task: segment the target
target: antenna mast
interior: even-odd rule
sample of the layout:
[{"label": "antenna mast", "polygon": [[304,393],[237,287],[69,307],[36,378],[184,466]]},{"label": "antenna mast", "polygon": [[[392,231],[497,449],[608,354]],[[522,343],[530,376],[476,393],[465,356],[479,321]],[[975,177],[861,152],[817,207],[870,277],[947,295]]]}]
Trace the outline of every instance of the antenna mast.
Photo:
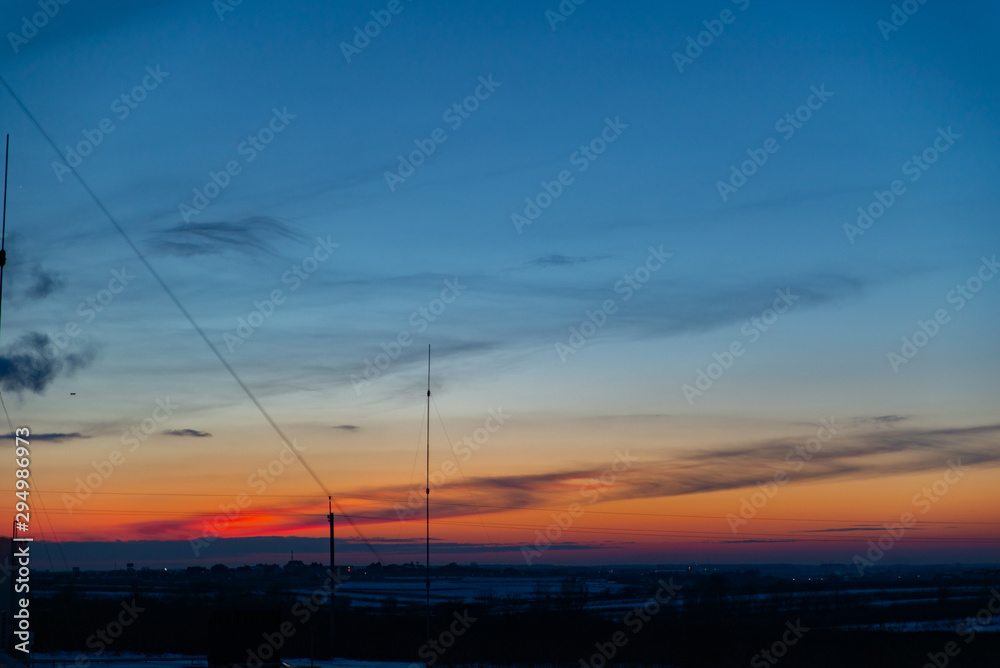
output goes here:
[{"label": "antenna mast", "polygon": [[426,549],[426,633],[428,644],[430,640],[430,626],[431,618],[430,595],[430,581],[429,518],[429,460],[430,446],[429,435],[430,413],[430,400],[431,396],[430,385],[430,375],[431,347],[429,343],[428,348],[427,402],[427,417],[426,434],[427,442],[426,461],[425,484],[425,517],[426,537],[425,541]]},{"label": "antenna mast", "polygon": [[332,496],[328,496],[328,518],[330,525],[330,592],[330,613],[331,617],[330,622],[330,651],[331,659],[335,659],[335,623],[334,619],[335,607],[334,600],[336,585],[336,579],[334,541],[334,515],[332,509]]},{"label": "antenna mast", "polygon": [[2,220],[2,229],[0,229],[0,301],[2,301],[2,284],[3,268],[6,262],[6,252],[4,248],[5,242],[6,209],[7,191],[8,170],[9,158],[9,133],[6,137],[5,162],[4,181],[3,207]]},{"label": "antenna mast", "polygon": [[[9,150],[9,133],[6,138],[3,203],[2,226],[0,230],[0,304],[2,304],[2,286],[3,268],[6,262],[6,253],[4,249],[5,239],[6,209]],[[2,630],[5,636],[4,640],[0,644],[6,651],[13,643],[13,626],[8,627],[6,622]],[[15,557],[16,516],[12,521],[10,556],[11,561],[13,565]],[[15,579],[10,577],[10,615],[14,615],[15,607]],[[0,395],[0,402],[2,402],[2,395]]]}]

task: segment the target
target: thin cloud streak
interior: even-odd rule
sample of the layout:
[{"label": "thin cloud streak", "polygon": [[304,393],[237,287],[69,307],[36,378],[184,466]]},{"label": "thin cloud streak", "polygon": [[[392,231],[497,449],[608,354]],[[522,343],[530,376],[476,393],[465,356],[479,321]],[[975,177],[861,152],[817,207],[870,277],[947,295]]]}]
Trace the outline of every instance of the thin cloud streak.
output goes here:
[{"label": "thin cloud streak", "polygon": [[201,431],[193,429],[186,428],[184,429],[163,430],[162,434],[170,436],[183,437],[204,438],[213,436],[211,433]]},{"label": "thin cloud streak", "polygon": [[[1000,461],[1000,424],[966,428],[916,429],[841,434],[810,461],[794,460],[793,464],[805,464],[797,471],[784,459],[792,449],[805,444],[806,439],[781,438],[721,449],[683,452],[671,458],[637,462],[606,486],[599,479],[608,466],[536,474],[468,478],[468,486],[474,490],[481,514],[492,514],[512,510],[565,505],[567,496],[586,500],[591,494],[603,501],[663,498],[747,488],[774,477],[775,471],[784,471],[798,483],[844,479],[879,478],[947,469],[950,461],[965,466],[996,466]],[[455,492],[438,490],[437,497],[460,504],[456,506],[438,506],[435,512],[441,517],[469,516],[475,513],[462,485],[455,485]],[[406,497],[396,487],[358,490],[358,498],[384,498],[387,506],[378,511],[384,519],[392,518],[394,503],[406,503]]]},{"label": "thin cloud streak", "polygon": [[[92,437],[78,432],[71,432],[69,433],[32,433],[30,436],[30,442],[46,442],[59,443],[74,440],[88,439]],[[9,433],[4,436],[4,441],[9,440],[12,446],[16,434]]]},{"label": "thin cloud streak", "polygon": [[304,242],[306,238],[284,221],[268,216],[258,216],[237,221],[199,222],[178,224],[154,234],[150,242],[154,250],[165,254],[186,257],[206,255],[218,255],[230,251],[246,254],[262,253],[276,255],[277,251],[274,241],[281,240]]}]

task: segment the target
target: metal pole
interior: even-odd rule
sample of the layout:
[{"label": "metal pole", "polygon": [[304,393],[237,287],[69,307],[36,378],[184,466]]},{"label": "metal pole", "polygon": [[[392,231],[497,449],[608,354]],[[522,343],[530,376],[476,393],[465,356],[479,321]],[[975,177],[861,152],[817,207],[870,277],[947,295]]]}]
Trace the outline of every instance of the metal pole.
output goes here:
[{"label": "metal pole", "polygon": [[[2,288],[3,268],[6,262],[5,240],[7,185],[9,157],[9,134],[6,134],[6,140],[2,220],[2,228],[0,228],[0,312],[2,312]],[[13,651],[14,647],[13,639],[15,606],[15,578],[10,576],[10,610],[8,615],[9,629],[5,627],[2,631],[5,635],[2,645],[3,649]],[[12,521],[12,527],[10,556],[12,568],[15,564],[15,549],[13,540],[16,536],[16,516]]]},{"label": "metal pole", "polygon": [[429,539],[429,461],[430,447],[429,434],[430,412],[430,400],[431,396],[430,385],[430,375],[431,347],[429,343],[428,348],[427,405],[427,430],[426,434],[427,442],[426,462],[425,485],[425,516],[426,538],[425,542],[426,546],[426,639],[429,645],[430,639],[431,614],[430,595],[430,562]]},{"label": "metal pole", "polygon": [[334,540],[334,516],[332,510],[332,495],[328,500],[329,513],[328,518],[330,525],[330,562],[331,566],[330,573],[330,644],[330,655],[332,660],[336,657],[334,641],[335,637],[335,619],[334,621],[335,607],[334,602],[336,583],[335,557]]},{"label": "metal pole", "polygon": [[8,170],[9,158],[9,133],[6,136],[5,160],[4,183],[3,199],[2,222],[2,228],[0,228],[0,298],[2,298],[2,286],[3,268],[6,262],[5,239],[6,215],[7,189]]}]

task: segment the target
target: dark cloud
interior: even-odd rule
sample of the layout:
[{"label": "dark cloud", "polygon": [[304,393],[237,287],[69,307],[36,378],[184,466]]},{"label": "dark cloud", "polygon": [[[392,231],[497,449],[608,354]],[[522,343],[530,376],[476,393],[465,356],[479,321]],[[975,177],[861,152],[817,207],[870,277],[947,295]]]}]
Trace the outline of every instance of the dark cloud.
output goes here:
[{"label": "dark cloud", "polygon": [[190,429],[173,429],[161,432],[165,435],[184,437],[193,437],[197,438],[212,437],[211,433]]},{"label": "dark cloud", "polygon": [[[27,438],[31,442],[52,442],[57,443],[71,440],[84,439],[90,438],[90,436],[82,434],[78,432],[70,433],[33,433]],[[12,443],[15,435],[9,432],[3,439],[10,439]]]},{"label": "dark cloud", "polygon": [[739,540],[725,540],[720,542],[727,544],[744,544],[767,543],[787,543],[800,542],[794,539],[741,539]]},{"label": "dark cloud", "polygon": [[855,425],[862,426],[873,427],[882,430],[887,430],[900,423],[910,419],[909,416],[887,415],[882,416],[856,418]]},{"label": "dark cloud", "polygon": [[79,352],[61,352],[46,334],[31,332],[20,337],[11,344],[0,350],[0,386],[3,390],[20,394],[26,391],[41,395],[58,377],[70,377],[78,370],[87,366],[95,360],[97,355],[96,348],[91,347]]},{"label": "dark cloud", "polygon": [[197,223],[181,223],[153,235],[151,243],[154,248],[162,253],[186,257],[221,254],[230,251],[250,254],[257,253],[275,254],[275,242],[282,240],[305,242],[305,237],[297,232],[286,222],[269,216],[257,216],[233,222],[222,221]]},{"label": "dark cloud", "polygon": [[887,423],[895,423],[904,421],[909,419],[909,416],[886,415],[872,418],[870,419],[874,422],[882,424]]},{"label": "dark cloud", "polygon": [[901,422],[905,422],[911,418],[907,415],[878,415],[871,417],[860,417],[854,418],[854,426],[875,427],[879,429],[886,429]]},{"label": "dark cloud", "polygon": [[563,266],[568,266],[587,263],[612,257],[607,255],[599,256],[568,256],[556,254],[549,255],[537,258],[526,263],[526,266],[540,266],[544,267]]},{"label": "dark cloud", "polygon": [[[800,533],[830,533],[853,532],[859,532],[870,531],[883,532],[886,530],[884,526],[855,526],[853,527],[843,527],[819,529],[805,530],[800,531]],[[922,530],[922,527],[911,527],[908,529],[917,530]]]},{"label": "dark cloud", "polygon": [[338,425],[333,427],[335,429],[349,431],[355,431],[360,429],[360,427],[355,425],[347,424]]},{"label": "dark cloud", "polygon": [[38,300],[43,299],[63,288],[66,284],[65,278],[57,273],[46,270],[40,266],[36,266],[33,271],[33,283],[26,289],[25,294],[30,300]]},{"label": "dark cloud", "polygon": [[12,306],[20,306],[24,303],[45,299],[66,287],[67,281],[64,275],[60,272],[48,269],[34,258],[38,257],[31,245],[25,243],[23,235],[10,233],[6,241],[8,256],[5,275],[9,280],[9,284],[5,284],[4,302],[10,301]]}]

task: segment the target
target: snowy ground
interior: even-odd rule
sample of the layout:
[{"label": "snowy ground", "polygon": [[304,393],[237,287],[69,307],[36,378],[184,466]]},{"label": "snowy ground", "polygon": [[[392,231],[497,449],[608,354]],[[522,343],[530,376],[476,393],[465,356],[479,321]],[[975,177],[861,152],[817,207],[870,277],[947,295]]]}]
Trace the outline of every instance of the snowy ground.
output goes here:
[{"label": "snowy ground", "polygon": [[926,632],[954,632],[961,625],[964,629],[968,629],[977,633],[1000,633],[1000,623],[994,623],[987,625],[969,624],[969,619],[947,619],[943,620],[896,622],[862,625],[851,625],[835,627],[839,630],[854,631],[885,631],[901,633]]}]

